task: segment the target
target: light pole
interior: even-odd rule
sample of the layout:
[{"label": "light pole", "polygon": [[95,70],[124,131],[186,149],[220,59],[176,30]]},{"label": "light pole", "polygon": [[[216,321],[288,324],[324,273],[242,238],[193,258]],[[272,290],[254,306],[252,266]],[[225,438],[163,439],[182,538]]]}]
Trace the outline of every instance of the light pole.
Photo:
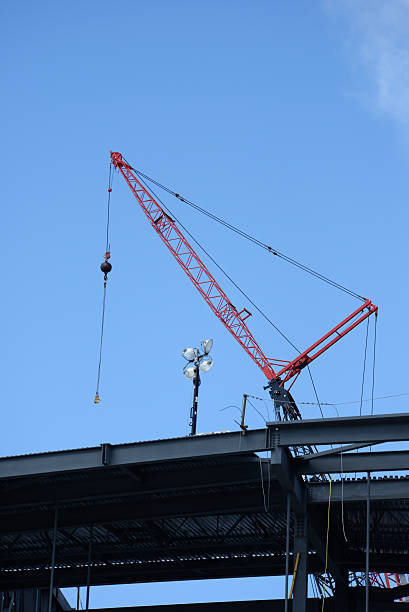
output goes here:
[{"label": "light pole", "polygon": [[190,412],[190,421],[191,431],[190,435],[196,435],[197,421],[198,399],[199,387],[201,383],[200,375],[200,371],[205,372],[209,371],[213,364],[212,358],[209,354],[213,344],[213,340],[211,339],[201,341],[202,353],[196,348],[184,348],[181,355],[189,362],[183,367],[183,372],[187,378],[193,381],[194,390],[193,397],[193,403]]}]

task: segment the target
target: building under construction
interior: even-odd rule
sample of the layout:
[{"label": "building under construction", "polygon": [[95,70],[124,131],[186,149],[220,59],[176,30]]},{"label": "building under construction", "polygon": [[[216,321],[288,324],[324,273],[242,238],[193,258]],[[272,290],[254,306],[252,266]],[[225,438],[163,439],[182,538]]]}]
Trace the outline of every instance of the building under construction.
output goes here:
[{"label": "building under construction", "polygon": [[[210,339],[199,349],[185,349],[185,375],[194,382],[190,436],[117,445],[106,443],[97,447],[0,458],[0,612],[49,612],[71,609],[60,590],[66,587],[85,587],[85,608],[90,610],[90,590],[96,585],[269,576],[282,576],[282,598],[273,600],[139,607],[131,610],[262,611],[388,611],[409,609],[406,575],[409,557],[409,413],[303,420],[290,388],[308,365],[364,321],[374,320],[376,341],[377,305],[272,248],[134,169],[119,152],[111,154],[106,251],[103,264],[104,294],[100,352],[95,403],[100,401],[99,391],[107,279],[111,270],[109,244],[109,208],[114,170],[122,175],[153,228],[219,320],[267,378],[267,387],[274,406],[275,420],[256,430],[247,428],[245,397],[238,432],[196,434],[200,372],[211,368]],[[165,205],[147,185],[149,181],[265,250],[359,300],[358,308],[291,361],[268,358],[246,324],[251,313],[246,307],[238,311],[191,245]],[[399,450],[385,450],[385,442],[400,442]]]},{"label": "building under construction", "polygon": [[[283,596],[281,600],[198,604],[134,609],[141,610],[282,610],[305,611],[326,610],[405,610],[409,604],[394,601],[409,595],[409,585],[400,584],[399,576],[407,571],[409,556],[409,481],[406,476],[376,477],[376,472],[408,470],[409,450],[377,452],[377,443],[409,440],[409,414],[271,422],[263,429],[201,435],[121,445],[112,445],[0,459],[1,491],[0,582],[2,612],[46,612],[64,608],[59,588],[85,585],[87,608],[92,585],[283,575]],[[333,444],[333,449],[297,457],[290,450],[300,444],[319,446]],[[307,599],[307,577],[313,574],[321,588],[318,597]],[[356,448],[373,444],[372,452],[352,452]],[[356,472],[368,472],[367,478],[348,477]],[[323,473],[332,473],[332,481],[316,478]],[[268,452],[268,458],[260,458],[259,452]]]}]

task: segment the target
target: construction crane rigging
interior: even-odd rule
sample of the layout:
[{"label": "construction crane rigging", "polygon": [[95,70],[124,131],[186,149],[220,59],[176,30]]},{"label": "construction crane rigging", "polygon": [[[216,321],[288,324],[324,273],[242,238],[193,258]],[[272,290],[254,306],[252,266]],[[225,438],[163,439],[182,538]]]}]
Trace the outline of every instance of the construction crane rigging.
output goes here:
[{"label": "construction crane rigging", "polygon": [[[378,307],[369,300],[276,250],[245,232],[235,227],[133,168],[124,158],[120,152],[111,152],[110,175],[108,193],[108,214],[106,250],[104,261],[101,266],[104,276],[104,300],[97,391],[94,402],[100,402],[98,392],[101,362],[102,339],[107,275],[112,267],[110,263],[110,248],[108,238],[110,196],[112,189],[112,167],[120,172],[153,228],[169,250],[213,312],[267,378],[267,387],[274,403],[276,419],[295,420],[302,418],[298,408],[290,392],[291,387],[305,368],[337,342],[373,314],[377,317]],[[154,183],[179,199],[252,242],[290,263],[352,296],[360,300],[361,304],[350,314],[305,350],[301,352],[291,361],[267,357],[246,323],[252,312],[244,308],[238,310],[234,305],[188,241],[159,198],[154,196],[145,183],[144,178]],[[390,586],[390,581],[394,579],[397,585],[401,582],[401,577],[394,574],[384,574],[386,582],[382,586]],[[308,447],[294,447],[295,454],[313,453],[315,449]],[[250,300],[259,311],[292,346],[296,350],[295,346],[260,310],[254,303]],[[381,576],[376,573],[370,573],[371,581],[380,585]],[[244,433],[247,428],[244,424],[244,411],[243,411],[241,427]],[[231,282],[249,299],[233,281]],[[283,386],[289,382],[288,390]],[[326,578],[324,591],[328,586]],[[318,587],[320,577],[316,577]]]},{"label": "construction crane rigging", "polygon": [[[301,415],[289,391],[303,369],[361,323],[373,314],[377,315],[378,309],[371,301],[356,294],[331,281],[335,285],[362,300],[362,304],[343,320],[291,361],[267,357],[245,322],[252,314],[245,308],[238,310],[234,305],[183,234],[176,222],[166,211],[143,183],[136,170],[125,161],[121,153],[111,152],[111,163],[122,175],[152,226],[213,312],[268,379],[267,387],[274,402],[277,417],[287,420],[300,419]],[[274,254],[279,253],[267,245],[260,243]],[[183,201],[187,201],[174,192],[170,192]],[[284,385],[290,381],[289,389],[285,389]]]}]

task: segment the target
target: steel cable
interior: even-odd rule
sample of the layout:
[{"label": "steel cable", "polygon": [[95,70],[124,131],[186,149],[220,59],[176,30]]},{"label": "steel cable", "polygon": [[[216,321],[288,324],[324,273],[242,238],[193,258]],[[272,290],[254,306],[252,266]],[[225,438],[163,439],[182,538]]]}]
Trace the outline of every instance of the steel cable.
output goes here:
[{"label": "steel cable", "polygon": [[[182,223],[152,189],[150,189],[151,193],[155,196],[162,206],[169,214],[172,218],[176,220],[186,233],[205,254],[220,271],[260,314],[297,352],[301,352],[292,341],[279,329],[277,325],[272,322],[269,318],[248,295],[216,261],[204,247],[198,241]],[[141,181],[147,189],[148,187],[145,181],[142,178]]]},{"label": "steel cable", "polygon": [[202,214],[203,214],[225,227],[256,245],[266,250],[271,254],[275,255],[294,266],[302,270],[351,296],[364,301],[366,299],[354,291],[331,279],[313,269],[281,252],[223,219],[201,207],[194,202],[189,200],[152,178],[138,170],[133,169],[138,176],[147,180]]},{"label": "steel cable", "polygon": [[369,324],[369,317],[367,320],[367,324],[365,342],[364,356],[363,365],[362,381],[361,386],[360,407],[359,414],[362,415],[363,391],[364,393],[365,372],[366,367],[367,349],[368,336]]},{"label": "steel cable", "polygon": [[[106,303],[107,275],[105,272],[104,279],[104,283],[102,309],[101,326],[99,349],[99,356],[97,374],[96,393],[95,391],[94,403],[97,404],[100,402],[99,391],[101,373],[102,355],[103,347],[104,327]],[[110,202],[112,189],[113,177],[114,174],[112,164],[112,162],[109,167],[108,193],[107,204],[106,236],[106,248],[105,257],[107,262],[107,255],[109,255],[110,245],[109,235],[110,223]]]}]

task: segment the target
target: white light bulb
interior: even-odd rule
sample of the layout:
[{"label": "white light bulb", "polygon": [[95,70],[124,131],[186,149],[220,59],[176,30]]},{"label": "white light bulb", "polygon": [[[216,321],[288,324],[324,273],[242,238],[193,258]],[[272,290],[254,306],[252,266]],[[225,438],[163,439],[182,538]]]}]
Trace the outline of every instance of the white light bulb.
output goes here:
[{"label": "white light bulb", "polygon": [[197,353],[197,349],[191,348],[186,348],[182,350],[182,356],[188,361],[193,361],[196,357]]},{"label": "white light bulb", "polygon": [[214,339],[210,338],[206,340],[203,340],[201,343],[204,353],[207,354],[209,353],[213,345],[213,340]]},{"label": "white light bulb", "polygon": [[189,366],[183,370],[184,375],[189,379],[193,379],[195,375],[196,369],[196,367],[194,366]]},{"label": "white light bulb", "polygon": [[210,356],[205,359],[203,359],[200,363],[200,368],[203,372],[207,372],[208,371],[212,368],[213,364],[213,360]]}]

